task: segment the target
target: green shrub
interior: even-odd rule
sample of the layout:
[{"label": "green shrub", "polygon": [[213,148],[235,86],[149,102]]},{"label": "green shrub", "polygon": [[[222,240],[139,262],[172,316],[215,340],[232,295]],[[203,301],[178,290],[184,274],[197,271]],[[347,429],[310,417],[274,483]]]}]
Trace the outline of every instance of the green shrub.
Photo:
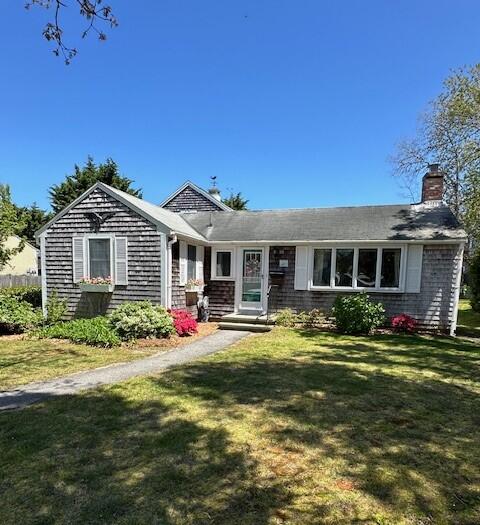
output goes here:
[{"label": "green shrub", "polygon": [[31,286],[19,286],[8,288],[2,288],[0,291],[0,297],[3,296],[14,297],[20,301],[24,301],[30,303],[34,307],[41,307],[42,302],[42,298],[41,287],[39,286],[29,285]]},{"label": "green shrub", "polygon": [[480,312],[480,249],[478,249],[471,259],[469,267],[469,281],[470,303],[473,311]]},{"label": "green shrub", "polygon": [[57,290],[53,290],[48,299],[46,307],[46,315],[45,322],[47,325],[51,325],[61,321],[67,311],[67,307],[66,300],[62,300],[58,298]]},{"label": "green shrub", "polygon": [[66,339],[76,343],[82,343],[94,346],[107,347],[117,346],[121,344],[121,340],[119,336],[110,324],[108,319],[105,316],[88,319],[80,319],[62,322],[49,326],[44,327],[37,331],[36,335],[41,338],[51,338]]},{"label": "green shrub", "polygon": [[352,294],[347,296],[338,296],[335,301],[332,311],[336,326],[340,332],[350,334],[368,334],[375,328],[381,325],[385,322],[385,310],[382,304],[371,302],[367,294]]},{"label": "green shrub", "polygon": [[297,324],[298,318],[297,314],[290,308],[286,308],[279,311],[276,315],[276,325],[284,327],[293,327]]},{"label": "green shrub", "polygon": [[289,327],[293,327],[300,325],[306,328],[313,328],[321,326],[325,320],[325,315],[318,309],[314,309],[310,311],[303,311],[297,314],[291,308],[286,308],[278,311],[276,318],[276,323],[278,326]]},{"label": "green shrub", "polygon": [[321,326],[325,323],[325,314],[318,309],[313,309],[307,312],[302,312],[301,323],[306,328],[315,328]]},{"label": "green shrub", "polygon": [[140,302],[128,302],[124,303],[114,310],[110,317],[110,324],[115,329],[122,339],[129,340],[138,338],[159,337],[168,337],[175,333],[174,323],[172,318],[165,308],[154,305],[148,301]]},{"label": "green shrub", "polygon": [[21,301],[13,296],[0,294],[0,334],[5,334],[22,333],[35,327],[40,325],[43,321],[43,315],[41,310],[34,308],[29,302]]}]

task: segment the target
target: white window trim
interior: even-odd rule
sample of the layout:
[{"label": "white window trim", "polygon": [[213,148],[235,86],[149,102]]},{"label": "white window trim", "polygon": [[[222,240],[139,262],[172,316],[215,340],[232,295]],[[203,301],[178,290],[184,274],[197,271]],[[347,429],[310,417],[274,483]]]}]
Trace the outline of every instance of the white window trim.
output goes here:
[{"label": "white window trim", "polygon": [[[187,282],[191,279],[199,280],[198,271],[198,263],[197,265],[198,257],[198,245],[193,243],[187,242],[186,257],[186,278],[187,278],[186,282]],[[189,264],[193,262],[194,266],[194,271],[195,277],[191,278],[190,279],[188,275],[189,265]],[[189,247],[194,247],[195,249],[195,258],[193,261],[189,259]]]},{"label": "white window trim", "polygon": [[115,240],[115,236],[111,234],[87,234],[84,241],[85,243],[86,268],[87,272],[87,277],[90,278],[90,250],[89,239],[110,239],[110,277],[112,278],[112,282],[115,283],[116,278],[115,273],[115,249],[114,244]]},{"label": "white window trim", "polygon": [[[375,246],[367,245],[342,245],[328,246],[322,245],[310,247],[309,260],[309,270],[308,289],[312,291],[330,291],[353,292],[394,293],[404,293],[405,287],[406,261],[406,245],[400,245],[380,244]],[[401,249],[400,264],[399,287],[380,287],[381,271],[381,266],[383,255],[383,249]],[[357,280],[358,276],[358,261],[360,249],[373,249],[377,249],[376,283],[374,287],[358,286]],[[352,282],[352,286],[335,286],[336,258],[336,253],[337,249],[354,249],[354,255]],[[317,286],[313,285],[314,258],[314,249],[331,250],[331,265],[330,286]]]},{"label": "white window trim", "polygon": [[[211,280],[220,281],[235,281],[235,249],[232,247],[219,247],[217,248],[212,248],[211,253]],[[216,270],[217,252],[227,252],[231,254],[230,276],[217,276]]]}]

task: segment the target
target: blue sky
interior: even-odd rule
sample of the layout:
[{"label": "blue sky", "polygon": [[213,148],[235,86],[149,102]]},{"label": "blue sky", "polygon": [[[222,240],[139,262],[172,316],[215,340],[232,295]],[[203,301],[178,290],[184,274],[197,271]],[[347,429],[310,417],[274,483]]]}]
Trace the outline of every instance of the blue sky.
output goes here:
[{"label": "blue sky", "polygon": [[452,69],[480,61],[480,5],[478,1],[416,0],[389,1],[257,0],[240,1],[144,0],[140,2],[110,0],[121,26],[108,33],[108,42],[100,43],[93,38],[79,42],[81,27],[68,16],[66,38],[81,51],[68,68],[55,58],[40,35],[48,14],[37,8],[26,13],[23,0],[2,1],[2,31],[0,35],[0,182],[9,183],[16,203],[48,206],[48,187],[60,181],[90,154],[99,162],[110,156],[118,162],[123,173],[134,179],[148,201],[159,202],[186,179],[208,188],[210,175],[217,175],[222,192],[241,191],[250,201],[251,208],[268,208],[389,203],[406,201],[391,174],[388,159],[398,139],[413,134],[418,114],[441,89],[442,81]]}]

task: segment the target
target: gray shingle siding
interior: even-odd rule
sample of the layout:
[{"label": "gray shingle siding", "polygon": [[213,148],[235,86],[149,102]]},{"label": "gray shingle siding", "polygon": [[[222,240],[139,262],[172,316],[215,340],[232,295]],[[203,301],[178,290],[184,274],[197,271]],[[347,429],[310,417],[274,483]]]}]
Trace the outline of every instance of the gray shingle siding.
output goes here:
[{"label": "gray shingle siding", "polygon": [[[108,312],[126,300],[150,300],[156,304],[161,304],[161,238],[154,225],[98,188],[47,229],[45,248],[47,294],[49,297],[53,290],[57,290],[59,297],[67,300],[69,318],[91,316]],[[116,213],[102,225],[98,233],[107,233],[128,237],[128,286],[116,286],[113,294],[81,293],[77,284],[73,283],[72,256],[72,236],[93,233],[92,224],[84,213],[91,210]]]},{"label": "gray shingle siding", "polygon": [[[198,309],[195,303],[187,305],[187,297],[185,289],[185,286],[180,285],[180,272],[179,249],[179,243],[177,242],[172,245],[172,309],[187,309],[195,319],[198,317]],[[190,300],[194,297],[192,293]]]},{"label": "gray shingle siding", "polygon": [[205,247],[205,253],[204,270],[206,289],[210,303],[210,314],[213,319],[217,319],[234,311],[235,301],[235,281],[223,281],[211,280],[211,248]]},{"label": "gray shingle siding", "polygon": [[[447,330],[450,326],[454,306],[455,284],[456,273],[460,262],[460,245],[425,245],[422,266],[421,289],[420,293],[371,293],[370,297],[374,300],[383,302],[388,317],[401,313],[406,313],[414,317],[422,327],[433,329]],[[288,307],[297,311],[308,310],[318,308],[324,311],[329,311],[336,297],[346,292],[314,291],[302,291],[294,289],[295,257],[295,247],[289,246],[278,246],[270,248],[270,271],[279,271],[279,259],[288,259],[288,267],[285,271],[284,281],[282,287],[272,287],[269,303],[270,311],[276,311]]]},{"label": "gray shingle siding", "polygon": [[162,207],[175,213],[186,211],[218,211],[222,208],[190,187],[186,187]]}]

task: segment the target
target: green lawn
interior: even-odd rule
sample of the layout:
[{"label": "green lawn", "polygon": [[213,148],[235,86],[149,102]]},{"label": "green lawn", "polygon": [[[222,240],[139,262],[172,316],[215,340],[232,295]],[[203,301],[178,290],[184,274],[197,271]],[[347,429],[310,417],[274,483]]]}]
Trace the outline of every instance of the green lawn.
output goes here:
[{"label": "green lawn", "polygon": [[168,340],[158,340],[151,343],[156,346],[146,346],[144,342],[134,346],[125,346],[109,349],[73,344],[63,341],[48,340],[20,339],[16,337],[0,337],[0,391],[10,389],[31,382],[54,378],[85,370],[138,359],[189,342],[193,339],[207,335],[216,328],[213,323],[199,325],[199,333],[194,336],[187,338],[172,337]]},{"label": "green lawn", "polygon": [[464,299],[460,301],[459,308],[458,323],[457,334],[461,336],[466,336],[480,338],[480,313],[474,312],[471,308],[469,300]]},{"label": "green lawn", "polygon": [[243,525],[292,524],[472,525],[480,523],[480,346],[460,340],[410,336],[347,337],[310,331],[277,329],[266,335],[250,337],[229,350],[157,376],[138,379],[72,397],[61,398],[20,411],[0,414],[0,484],[2,524],[74,524]]}]

